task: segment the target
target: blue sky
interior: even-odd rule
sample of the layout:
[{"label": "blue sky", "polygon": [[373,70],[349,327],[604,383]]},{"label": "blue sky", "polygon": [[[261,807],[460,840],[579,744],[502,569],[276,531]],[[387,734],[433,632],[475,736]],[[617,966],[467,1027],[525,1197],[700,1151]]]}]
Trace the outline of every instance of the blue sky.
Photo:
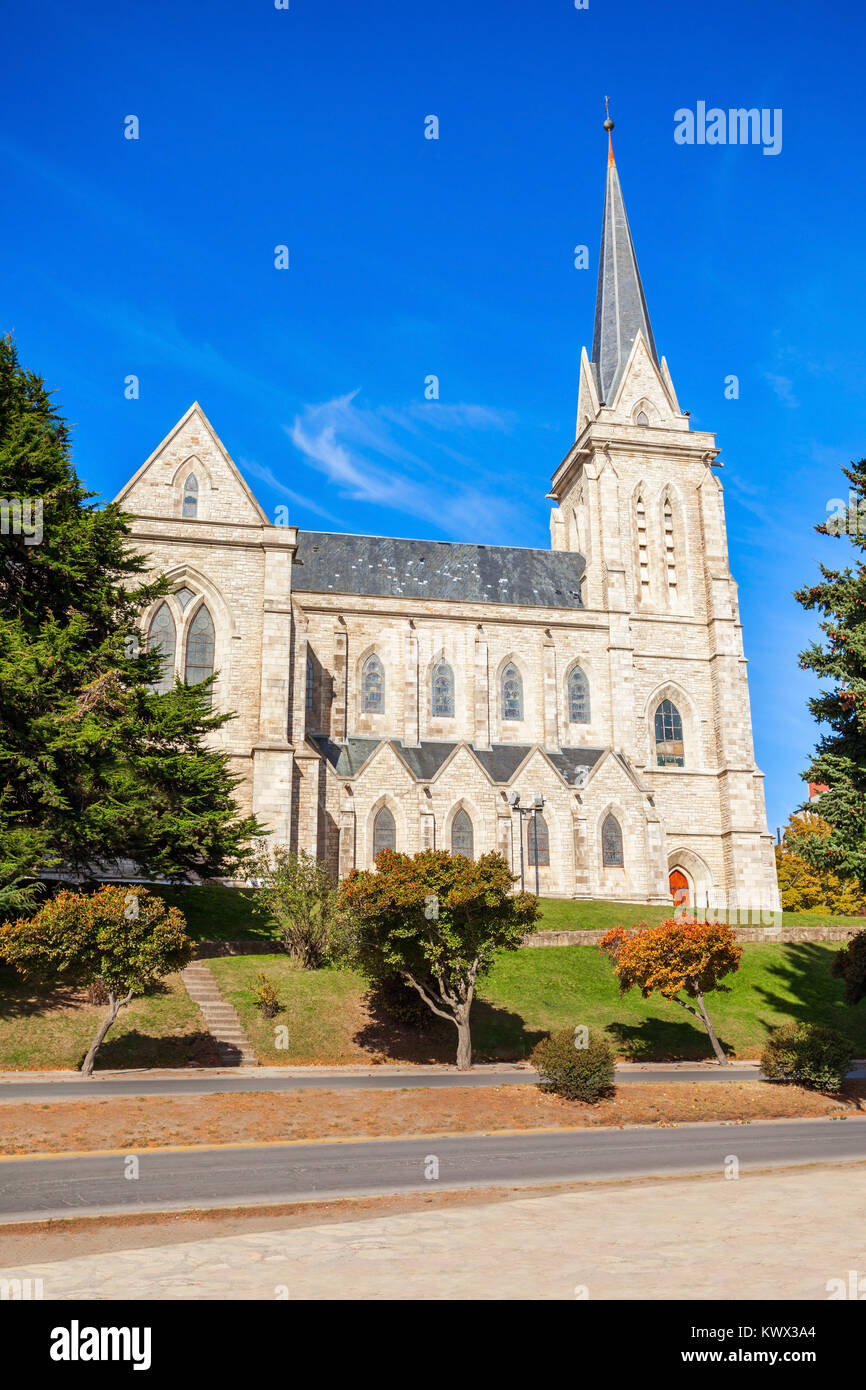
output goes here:
[{"label": "blue sky", "polygon": [[[810,529],[843,490],[839,466],[866,453],[866,349],[863,336],[864,110],[862,83],[866,21],[856,0],[820,8],[800,0],[737,0],[702,6],[597,0],[577,11],[572,0],[442,0],[434,6],[402,0],[291,0],[288,12],[266,0],[66,5],[51,1],[7,16],[0,65],[0,138],[5,214],[0,221],[0,330],[14,330],[23,362],[44,375],[74,426],[76,467],[93,489],[111,497],[194,400],[199,400],[268,512],[287,501],[291,523],[310,528],[548,546],[548,480],[573,438],[580,345],[590,343],[605,164],[602,99],[610,93],[617,159],[657,342],[695,426],[716,431],[722,450],[732,568],[739,584],[759,764],[766,773],[769,822],[774,829],[804,794],[799,776],[817,732],[805,705],[814,683],[795,663],[815,626],[790,593],[848,547]],[[698,104],[783,109],[783,145],[775,157],[757,147],[676,145],[673,112]],[[590,246],[590,270],[574,269],[573,246]],[[289,245],[290,270],[274,269],[275,245]],[[424,402],[424,381],[440,379],[439,405]],[[124,140],[124,117],[139,117],[140,140]],[[424,140],[426,115],[439,116],[440,140]],[[140,377],[140,399],[124,399],[124,378]],[[725,400],[725,377],[739,377],[740,399]]]}]

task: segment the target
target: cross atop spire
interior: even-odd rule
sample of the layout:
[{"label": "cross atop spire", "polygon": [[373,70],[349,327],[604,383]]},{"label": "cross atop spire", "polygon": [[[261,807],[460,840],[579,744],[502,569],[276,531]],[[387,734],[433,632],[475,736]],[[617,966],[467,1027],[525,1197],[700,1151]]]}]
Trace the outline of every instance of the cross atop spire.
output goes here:
[{"label": "cross atop spire", "polygon": [[608,132],[609,148],[592,352],[591,360],[595,369],[600,398],[604,404],[612,400],[636,336],[642,332],[652,357],[658,366],[658,358],[614,159],[611,133],[615,125],[609,114],[609,104],[606,96],[604,129]]}]

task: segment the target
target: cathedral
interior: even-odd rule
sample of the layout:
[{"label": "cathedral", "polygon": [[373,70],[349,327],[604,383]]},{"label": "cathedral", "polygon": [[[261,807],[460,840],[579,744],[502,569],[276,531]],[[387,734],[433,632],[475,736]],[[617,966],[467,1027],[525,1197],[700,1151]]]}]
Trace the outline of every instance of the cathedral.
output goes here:
[{"label": "cathedral", "polygon": [[549,550],[316,532],[271,523],[198,404],[189,409],[116,498],[133,517],[133,542],[170,581],[171,593],[144,615],[144,637],[163,654],[163,682],[201,680],[215,671],[214,703],[237,714],[214,737],[241,779],[237,796],[283,844],[326,860],[337,875],[372,866],[379,850],[441,848],[474,856],[496,849],[545,896],[663,904],[711,902],[766,910],[779,908],[772,838],[767,830],[762,774],[755,765],[746,669],[735,581],[730,572],[715,436],[691,428],[654,339],[614,159],[609,147],[592,351],[581,354],[575,439],[552,475]]}]

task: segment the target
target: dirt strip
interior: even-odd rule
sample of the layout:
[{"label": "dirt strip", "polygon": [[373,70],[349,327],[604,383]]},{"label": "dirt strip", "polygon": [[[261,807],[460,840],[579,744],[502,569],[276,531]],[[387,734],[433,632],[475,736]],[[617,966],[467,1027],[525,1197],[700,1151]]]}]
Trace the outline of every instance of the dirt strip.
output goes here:
[{"label": "dirt strip", "polygon": [[492,1086],[469,1090],[407,1089],[374,1092],[314,1090],[298,1092],[239,1093],[183,1097],[98,1098],[72,1102],[27,1101],[0,1106],[0,1155],[17,1155],[121,1149],[130,1152],[165,1146],[419,1136],[427,1134],[495,1132],[499,1130],[673,1124],[700,1121],[746,1122],[769,1119],[840,1116],[866,1109],[866,1081],[848,1082],[842,1096],[833,1097],[795,1087],[752,1082],[662,1083],[620,1087],[613,1096],[592,1106],[545,1095],[535,1086]]}]

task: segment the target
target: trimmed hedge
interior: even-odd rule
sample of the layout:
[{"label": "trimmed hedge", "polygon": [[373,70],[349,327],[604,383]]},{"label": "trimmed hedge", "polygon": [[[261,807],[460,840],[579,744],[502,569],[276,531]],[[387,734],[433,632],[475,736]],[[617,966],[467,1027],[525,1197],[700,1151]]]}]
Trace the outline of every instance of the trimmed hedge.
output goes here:
[{"label": "trimmed hedge", "polygon": [[779,1027],[770,1034],[761,1056],[761,1069],[766,1079],[799,1084],[807,1088],[838,1093],[843,1085],[853,1057],[852,1045],[841,1033],[829,1027],[803,1022],[792,1022]]},{"label": "trimmed hedge", "polygon": [[544,1092],[557,1094],[567,1099],[592,1103],[613,1090],[615,1067],[614,1054],[605,1035],[599,1030],[579,1028],[565,1028],[550,1035],[539,1043],[532,1053],[531,1060],[541,1079],[539,1085]]}]

